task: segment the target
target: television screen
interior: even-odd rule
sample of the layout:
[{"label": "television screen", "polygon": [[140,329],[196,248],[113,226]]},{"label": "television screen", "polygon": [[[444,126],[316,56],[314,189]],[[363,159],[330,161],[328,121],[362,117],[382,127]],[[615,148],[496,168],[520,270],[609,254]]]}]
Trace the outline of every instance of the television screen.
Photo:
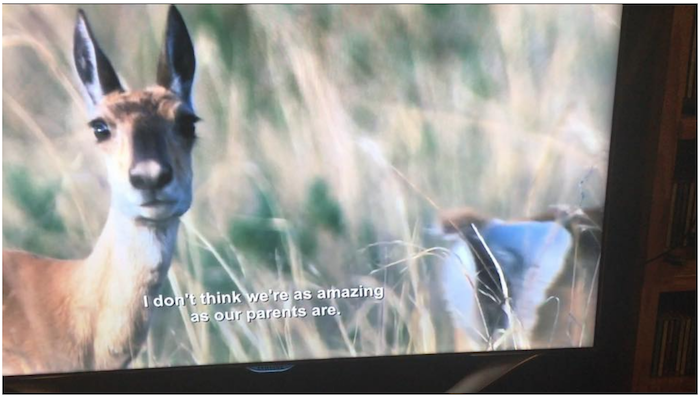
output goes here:
[{"label": "television screen", "polygon": [[20,375],[219,364],[292,363],[296,360],[593,347],[603,218],[621,12],[618,5],[84,5],[4,5],[3,10],[3,375]]}]

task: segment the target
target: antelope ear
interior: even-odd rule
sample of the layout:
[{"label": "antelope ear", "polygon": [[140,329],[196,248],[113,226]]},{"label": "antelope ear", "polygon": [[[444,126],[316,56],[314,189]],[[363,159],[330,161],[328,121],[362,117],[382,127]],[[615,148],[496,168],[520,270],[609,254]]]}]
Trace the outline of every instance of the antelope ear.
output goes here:
[{"label": "antelope ear", "polygon": [[196,63],[193,45],[184,21],[180,13],[175,6],[170,6],[167,19],[167,24],[163,49],[160,56],[157,73],[157,83],[175,93],[186,103],[191,104],[191,89],[193,81]]},{"label": "antelope ear", "polygon": [[74,32],[74,60],[77,72],[93,104],[99,103],[104,96],[112,92],[122,92],[123,90],[116,73],[110,62],[100,48],[92,32],[86,17],[83,11],[79,9]]}]

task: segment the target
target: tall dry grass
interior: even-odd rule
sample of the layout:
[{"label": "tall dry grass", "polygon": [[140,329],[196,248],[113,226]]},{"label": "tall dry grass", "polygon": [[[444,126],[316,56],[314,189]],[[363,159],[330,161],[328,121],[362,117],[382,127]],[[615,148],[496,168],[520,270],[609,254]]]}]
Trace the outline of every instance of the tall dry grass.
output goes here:
[{"label": "tall dry grass", "polygon": [[[159,310],[137,367],[373,355],[445,352],[453,350],[450,321],[440,305],[433,281],[437,262],[449,254],[430,234],[437,208],[469,206],[501,218],[532,216],[553,206],[594,207],[603,205],[620,10],[618,6],[222,6],[184,6],[180,7],[194,40],[198,65],[193,102],[204,121],[198,126],[194,206],[183,219],[176,258],[164,294],[305,289],[362,285],[387,287],[384,301],[338,301],[343,317],[257,322],[189,323],[191,308]],[[76,7],[61,5],[4,5],[3,14],[3,244],[62,258],[86,256],[99,232],[108,209],[108,184],[91,136],[71,53]],[[100,43],[127,84],[136,88],[153,83],[166,6],[102,6],[85,6]],[[596,250],[576,260],[553,289],[557,304],[537,327],[549,338],[532,342],[532,347],[590,345],[595,311]]]}]

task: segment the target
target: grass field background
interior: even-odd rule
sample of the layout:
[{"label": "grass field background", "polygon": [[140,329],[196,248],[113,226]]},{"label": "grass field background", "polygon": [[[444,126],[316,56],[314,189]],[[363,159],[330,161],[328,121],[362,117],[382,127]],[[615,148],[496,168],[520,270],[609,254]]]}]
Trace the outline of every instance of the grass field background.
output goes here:
[{"label": "grass field background", "polygon": [[[176,256],[164,294],[285,289],[387,285],[386,299],[338,302],[344,316],[254,323],[234,322],[191,324],[188,308],[157,311],[145,349],[133,367],[350,356],[446,352],[453,350],[447,315],[442,313],[432,281],[437,255],[425,235],[435,226],[437,209],[469,206],[493,217],[508,218],[533,216],[553,206],[598,207],[604,200],[620,13],[619,6],[331,6],[315,5],[179,6],[193,39],[198,62],[193,101],[199,116],[193,208],[183,218]],[[3,18],[3,245],[61,258],[85,257],[99,234],[110,204],[105,170],[97,155],[72,60],[72,37],[77,7],[64,5],[4,5]],[[167,6],[84,6],[99,42],[123,80],[133,89],[153,84]],[[583,291],[568,293],[556,332],[554,346],[590,345],[592,323],[571,314],[596,315],[589,298],[595,284],[588,281]],[[591,279],[598,257],[595,252],[578,264]],[[577,328],[589,328],[586,340],[570,338],[571,316]]]}]

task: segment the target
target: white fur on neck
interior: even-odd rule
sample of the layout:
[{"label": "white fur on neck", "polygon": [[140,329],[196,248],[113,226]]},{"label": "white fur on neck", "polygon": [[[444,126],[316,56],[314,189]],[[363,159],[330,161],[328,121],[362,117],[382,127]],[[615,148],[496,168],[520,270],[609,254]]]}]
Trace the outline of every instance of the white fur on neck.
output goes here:
[{"label": "white fur on neck", "polygon": [[[105,226],[91,254],[85,262],[86,267],[104,267],[105,263],[109,264],[110,270],[122,275],[127,275],[132,272],[139,273],[146,271],[153,273],[161,271],[166,271],[170,264],[175,246],[179,219],[175,218],[157,224],[145,223],[123,215],[112,207]],[[90,273],[94,274],[96,270],[91,268]]]},{"label": "white fur on neck", "polygon": [[84,314],[94,321],[85,323],[93,325],[95,329],[82,331],[87,341],[93,341],[92,346],[88,348],[96,369],[105,369],[121,367],[136,355],[147,332],[151,308],[145,308],[142,297],[146,295],[152,298],[157,293],[168,271],[174,250],[179,222],[177,217],[157,225],[141,223],[120,213],[116,210],[111,209],[104,229],[92,253],[84,263],[83,275],[89,296],[83,296],[83,300],[90,300],[98,302],[98,313]]}]

